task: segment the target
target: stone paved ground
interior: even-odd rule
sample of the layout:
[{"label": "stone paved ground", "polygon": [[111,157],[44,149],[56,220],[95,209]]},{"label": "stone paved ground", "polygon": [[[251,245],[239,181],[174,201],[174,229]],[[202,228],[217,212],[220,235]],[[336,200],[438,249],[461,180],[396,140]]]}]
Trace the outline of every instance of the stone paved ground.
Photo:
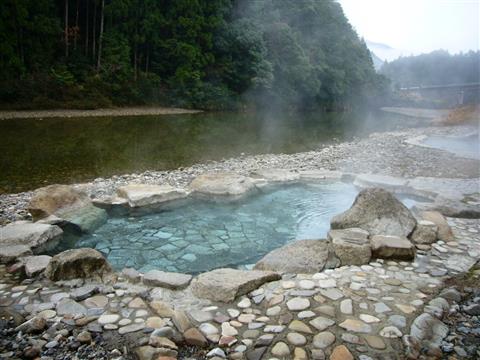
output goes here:
[{"label": "stone paved ground", "polygon": [[[85,344],[95,343],[105,337],[116,336],[119,347],[108,353],[95,352],[99,358],[128,358],[134,351],[140,359],[161,359],[160,355],[180,358],[201,359],[207,352],[209,358],[254,359],[388,359],[402,358],[405,351],[403,335],[411,333],[412,321],[422,313],[429,313],[440,319],[450,306],[443,298],[436,298],[443,286],[443,281],[449,276],[467,271],[480,257],[480,220],[449,219],[457,241],[446,243],[436,242],[430,250],[418,251],[415,262],[375,261],[363,266],[347,266],[312,275],[284,275],[282,280],[269,283],[230,304],[211,303],[194,298],[189,289],[177,292],[130,283],[120,279],[111,286],[73,281],[54,283],[44,280],[40,283],[27,281],[21,284],[13,277],[6,275],[3,267],[0,288],[0,310],[13,309],[29,318],[37,315],[46,320],[47,331],[41,334],[41,353],[46,356],[54,354],[68,343]],[[27,349],[11,349],[11,343],[0,345],[0,358],[12,358]],[[480,355],[476,348],[462,349],[455,350],[457,358],[474,358]],[[187,344],[205,348],[194,355],[184,355],[183,338]],[[411,355],[415,358],[419,355],[413,351]],[[445,328],[438,325],[438,332]]]}]

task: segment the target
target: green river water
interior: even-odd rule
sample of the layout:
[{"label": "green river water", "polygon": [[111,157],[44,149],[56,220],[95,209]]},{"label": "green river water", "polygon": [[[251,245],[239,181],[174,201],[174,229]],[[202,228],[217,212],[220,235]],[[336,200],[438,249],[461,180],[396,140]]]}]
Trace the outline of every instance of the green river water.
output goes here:
[{"label": "green river water", "polygon": [[0,121],[0,193],[12,193],[30,190],[53,183],[75,183],[118,174],[136,173],[148,170],[165,170],[188,166],[195,163],[246,155],[268,153],[291,153],[312,150],[333,142],[347,140],[356,135],[363,136],[373,131],[390,130],[412,124],[401,116],[383,113],[314,113],[289,115],[221,113],[199,113],[201,114],[155,116],[78,118],[18,119]]}]

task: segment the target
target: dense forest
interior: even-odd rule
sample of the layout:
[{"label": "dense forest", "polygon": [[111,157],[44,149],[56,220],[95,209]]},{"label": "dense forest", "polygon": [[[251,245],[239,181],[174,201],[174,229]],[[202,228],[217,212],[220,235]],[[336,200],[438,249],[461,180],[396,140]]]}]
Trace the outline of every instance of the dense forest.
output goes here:
[{"label": "dense forest", "polygon": [[391,79],[393,86],[398,88],[420,86],[457,84],[480,83],[480,51],[463,53],[452,55],[443,50],[438,50],[430,53],[416,56],[402,57],[394,61],[385,63],[379,71],[390,79]]},{"label": "dense forest", "polygon": [[4,108],[39,108],[58,107],[89,108],[138,104],[155,104],[212,109],[235,109],[264,103],[306,108],[314,107],[331,108],[345,107],[355,100],[373,99],[386,85],[385,78],[375,73],[368,49],[347,21],[339,4],[332,0],[41,0],[1,0],[0,6],[0,105]]}]

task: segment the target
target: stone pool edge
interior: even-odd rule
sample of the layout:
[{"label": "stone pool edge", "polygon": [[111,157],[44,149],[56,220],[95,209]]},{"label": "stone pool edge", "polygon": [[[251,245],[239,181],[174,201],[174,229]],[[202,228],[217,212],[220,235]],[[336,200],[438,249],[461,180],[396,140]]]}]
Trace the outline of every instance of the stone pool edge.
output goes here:
[{"label": "stone pool edge", "polygon": [[[133,291],[134,294],[138,289],[137,297],[133,299],[129,302],[134,309],[139,308],[148,308],[159,309],[156,313],[166,312],[169,308],[165,309],[165,304],[161,304],[163,300],[167,300],[172,293],[179,293],[181,296],[197,298],[194,288],[198,278],[213,272],[216,276],[212,279],[207,279],[206,284],[199,292],[206,291],[212,293],[216,296],[225,295],[225,304],[230,304],[239,297],[242,297],[237,305],[241,312],[245,312],[234,318],[247,321],[251,317],[248,317],[249,313],[244,311],[252,308],[256,305],[261,303],[265,297],[261,291],[256,289],[264,289],[269,287],[268,283],[272,281],[276,284],[282,279],[282,288],[289,288],[289,277],[283,277],[279,274],[274,272],[264,273],[266,272],[257,272],[258,276],[248,281],[242,279],[248,275],[256,272],[249,270],[219,269],[201,274],[194,279],[191,278],[187,279],[189,275],[181,274],[175,274],[181,279],[171,279],[172,274],[157,271],[145,282],[145,276],[130,269],[119,273],[114,273],[114,277],[120,279],[129,279],[131,282],[124,284],[125,291]],[[356,185],[364,188],[382,186],[393,192],[404,193],[406,192],[415,195],[427,197],[435,202],[439,197],[444,200],[444,195],[448,195],[449,201],[459,201],[461,196],[461,192],[444,194],[441,184],[437,179],[431,182],[432,189],[424,185],[419,187],[416,179],[405,179],[387,176],[367,174],[354,174],[335,171],[318,171],[294,172],[288,170],[278,169],[261,170],[254,174],[250,180],[246,180],[247,177],[230,173],[228,174],[238,181],[233,183],[234,190],[231,195],[219,195],[218,188],[215,192],[216,196],[225,196],[234,199],[238,198],[238,196],[247,195],[259,187],[274,185],[279,185],[304,181],[317,183],[326,180],[351,181]],[[369,262],[365,268],[353,265],[349,265],[337,268],[333,270],[328,270],[324,273],[316,274],[309,277],[300,276],[298,284],[293,286],[298,286],[296,293],[292,292],[290,300],[285,303],[290,312],[307,311],[310,307],[310,301],[308,295],[311,288],[310,286],[312,281],[319,281],[322,296],[332,296],[331,300],[336,299],[340,295],[334,285],[334,289],[330,290],[330,286],[323,277],[325,276],[329,277],[334,270],[333,274],[344,271],[356,270],[357,272],[368,271],[373,269]],[[174,325],[179,329],[183,329],[184,336],[194,342],[191,337],[196,338],[192,334],[193,330],[189,333],[191,322],[184,311],[179,309],[174,311],[171,315]],[[82,300],[83,296],[92,297],[103,286],[108,286],[108,279],[105,285],[99,285],[89,286],[88,284],[78,287],[72,289],[78,298]],[[361,325],[358,321],[349,317],[348,309],[349,305],[342,300],[340,308],[345,308],[347,318],[339,326],[350,331],[364,331],[357,327]],[[381,337],[385,339],[393,339],[392,342],[399,338],[398,332],[398,328],[392,329],[392,326],[385,326],[381,331]],[[230,325],[222,326],[222,336],[224,342],[228,340],[232,343],[234,335],[236,330]],[[419,316],[420,320],[415,319],[412,324],[418,323],[418,327],[426,317],[429,322],[437,324],[436,321],[440,321],[438,316],[433,316],[427,311]],[[195,333],[197,339],[204,335],[210,342],[213,334],[208,334],[208,326],[204,325],[209,322],[193,320],[195,322],[199,323],[201,336]],[[277,342],[271,350],[273,356],[278,356],[285,350],[285,346],[280,344],[291,343],[288,339]],[[134,332],[142,330],[145,325],[142,326],[133,324],[120,327],[118,331],[122,334],[124,332]],[[274,334],[283,332],[285,329],[285,325],[267,325],[264,330],[268,334],[272,333]],[[238,286],[242,291],[235,290],[236,287],[225,290],[224,286],[227,286],[231,278],[235,278],[240,278],[241,282]],[[142,299],[142,288],[147,288],[154,300],[147,306]],[[405,314],[417,314],[415,308],[410,305],[400,304],[399,309]],[[109,323],[109,319],[107,314],[100,322],[101,315],[97,319],[105,329],[115,330],[113,324]],[[394,275],[391,281],[387,281],[390,277],[384,279],[386,286],[394,287],[400,284]],[[445,305],[441,300],[437,300],[425,307],[437,308]],[[182,196],[179,200],[183,199],[187,196],[194,196],[198,190],[184,189],[186,196]],[[397,262],[390,262],[397,265],[388,265],[389,261],[377,261],[372,264],[379,264],[383,268],[384,264],[392,267],[399,266]],[[313,322],[323,329],[326,317]],[[313,342],[314,347],[322,343],[322,339],[314,337]],[[349,289],[355,289],[359,286],[358,281],[354,279]],[[269,309],[274,308],[275,304],[278,300],[270,297],[269,303],[271,305]],[[207,196],[205,188],[199,185],[200,193]],[[233,271],[230,278],[224,274],[224,270]],[[270,317],[275,317],[273,310],[266,310]],[[114,206],[125,206],[126,203],[119,204],[117,198],[117,202],[113,201]],[[211,301],[216,304],[221,300],[218,296]],[[390,346],[384,344],[386,351],[391,351]],[[268,348],[261,346],[256,349],[262,349],[264,353]],[[195,313],[200,320],[204,314],[199,313]],[[445,247],[440,243],[439,248],[441,253]],[[68,284],[68,281],[59,283],[60,286]],[[409,266],[407,264],[403,266],[408,273],[411,270],[406,270]],[[168,203],[175,200],[170,198],[164,202]],[[468,271],[468,266],[461,269],[461,271]],[[209,286],[213,284],[217,286],[211,290]],[[437,287],[441,285],[437,282],[432,282]],[[368,346],[375,344],[374,339],[368,338],[373,343]],[[238,188],[241,183],[240,189],[245,190],[239,193]],[[464,180],[458,180],[458,184],[464,183]],[[218,307],[223,305],[210,305],[210,307]],[[223,188],[223,191],[228,193],[228,189]],[[171,191],[170,187],[162,189]],[[441,310],[440,320],[444,313]],[[117,279],[113,280],[113,284],[116,284]],[[327,336],[323,330],[322,336]],[[222,344],[219,337],[219,345],[222,346]],[[338,345],[333,351],[339,347],[345,345]],[[197,310],[200,312],[207,312],[209,311]],[[443,187],[452,185],[448,183]],[[109,290],[104,290],[110,295]],[[195,311],[193,305],[191,311]],[[329,337],[334,336],[331,332]],[[283,294],[281,303],[284,300]],[[295,325],[301,328],[300,324]],[[343,294],[347,291],[343,289]],[[205,302],[205,307],[209,304]],[[310,294],[313,298],[314,293]],[[433,309],[434,313],[438,310]],[[371,318],[364,317],[366,320]],[[425,180],[422,179],[422,185]],[[300,274],[294,274],[298,277]],[[244,324],[241,320],[239,323]],[[252,358],[247,355],[248,359]],[[438,305],[439,301],[442,304]],[[133,285],[140,283],[140,285]]]}]

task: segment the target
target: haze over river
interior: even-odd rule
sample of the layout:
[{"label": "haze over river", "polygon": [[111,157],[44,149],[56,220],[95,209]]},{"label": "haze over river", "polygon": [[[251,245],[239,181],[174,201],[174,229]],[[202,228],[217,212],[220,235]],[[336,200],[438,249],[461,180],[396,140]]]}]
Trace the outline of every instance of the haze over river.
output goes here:
[{"label": "haze over river", "polygon": [[221,113],[208,113],[176,115],[123,117],[62,118],[36,119],[13,119],[0,121],[0,193],[12,193],[30,190],[53,183],[73,183],[87,181],[100,177],[142,172],[148,170],[166,170],[189,166],[195,163],[253,154],[274,153],[292,153],[313,150],[332,142],[347,140],[357,135],[364,136],[374,131],[385,131],[413,125],[419,122],[398,115],[383,113],[315,113],[288,115]]}]

